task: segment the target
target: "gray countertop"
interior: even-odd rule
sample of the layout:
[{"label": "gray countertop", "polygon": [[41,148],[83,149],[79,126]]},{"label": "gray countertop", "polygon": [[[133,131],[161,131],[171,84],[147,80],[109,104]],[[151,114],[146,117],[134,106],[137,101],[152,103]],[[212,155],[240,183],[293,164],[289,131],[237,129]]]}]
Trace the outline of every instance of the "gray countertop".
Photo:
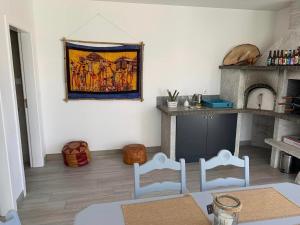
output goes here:
[{"label": "gray countertop", "polygon": [[291,65],[287,65],[267,66],[249,65],[222,65],[218,67],[221,69],[231,69],[248,70],[258,70],[262,71],[269,70],[267,71],[282,70],[300,70],[300,66]]},{"label": "gray countertop", "polygon": [[241,109],[229,108],[212,108],[204,107],[204,106],[200,108],[188,108],[181,106],[180,106],[176,108],[168,108],[167,106],[163,105],[158,105],[157,108],[164,113],[170,116],[186,115],[195,114],[208,114],[227,113],[239,113]]},{"label": "gray countertop", "polygon": [[206,107],[196,108],[188,108],[181,106],[180,106],[176,108],[168,108],[167,106],[163,105],[158,105],[157,107],[161,112],[166,114],[169,116],[180,116],[184,115],[205,114],[214,114],[245,113],[250,113],[258,115],[272,116],[278,118],[287,120],[295,122],[300,124],[300,115],[291,114],[283,113],[279,113],[272,111],[263,110],[236,108],[210,108]]}]

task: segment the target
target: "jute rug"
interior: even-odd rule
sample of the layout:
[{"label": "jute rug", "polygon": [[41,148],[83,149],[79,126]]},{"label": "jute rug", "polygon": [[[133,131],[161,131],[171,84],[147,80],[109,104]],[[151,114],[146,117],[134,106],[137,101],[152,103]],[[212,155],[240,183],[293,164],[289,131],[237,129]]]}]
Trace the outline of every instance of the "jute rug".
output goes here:
[{"label": "jute rug", "polygon": [[241,212],[239,218],[239,222],[245,222],[261,220],[267,220],[279,218],[283,218],[295,216],[300,216],[300,207],[295,204],[288,199],[279,192],[272,188],[264,188],[262,189],[256,189],[246,190],[234,192],[226,192],[226,194],[232,195],[236,197],[241,201],[242,205]]},{"label": "jute rug", "polygon": [[125,225],[211,225],[208,219],[198,205],[190,195],[186,196],[163,200],[141,203],[122,205],[122,208],[124,217]]}]

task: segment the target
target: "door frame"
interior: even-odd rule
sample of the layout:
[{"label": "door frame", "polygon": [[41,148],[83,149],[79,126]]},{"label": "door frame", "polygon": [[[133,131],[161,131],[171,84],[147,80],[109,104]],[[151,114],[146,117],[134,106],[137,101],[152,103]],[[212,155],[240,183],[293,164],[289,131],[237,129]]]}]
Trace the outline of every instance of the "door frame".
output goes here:
[{"label": "door frame", "polygon": [[[0,112],[0,133],[2,142],[0,151],[4,163],[0,164],[1,175],[5,174],[6,179],[2,179],[1,185],[3,186],[0,193],[6,197],[0,200],[0,213],[4,214],[10,209],[17,209],[17,200],[26,195],[26,188],[25,175],[21,145],[20,130],[19,126],[17,105],[15,81],[14,76],[11,44],[10,35],[10,26],[15,27],[22,31],[21,36],[22,42],[24,69],[26,80],[27,99],[30,100],[28,110],[30,129],[30,137],[32,153],[32,167],[39,167],[44,166],[44,143],[39,94],[39,89],[37,72],[37,65],[35,57],[35,50],[32,41],[34,38],[32,34],[10,20],[6,14],[0,14],[0,35],[2,39],[1,44],[3,52],[0,57],[5,65],[0,67],[4,73],[0,75],[1,83],[0,103],[1,107]],[[8,104],[6,108],[4,104]]]},{"label": "door frame", "polygon": [[24,105],[25,110],[26,124],[27,132],[28,144],[29,152],[30,166],[33,167],[33,156],[31,142],[31,133],[29,116],[28,109],[28,103],[27,90],[26,83],[25,70],[24,59],[23,48],[23,44],[22,39],[21,32],[17,31],[18,33],[19,51],[20,57],[21,71],[22,81],[24,101],[25,107]]},{"label": "door frame", "polygon": [[[25,114],[26,124],[27,133],[28,145],[29,155],[30,163],[30,167],[32,167],[33,162],[32,157],[31,138],[30,131],[30,127],[28,111],[27,95],[26,88],[26,80],[25,76],[23,56],[22,47],[21,31],[16,28],[12,26],[10,26],[10,30],[17,32],[18,37],[19,53],[20,59],[21,73],[22,85],[24,101]],[[19,118],[19,113],[18,116]],[[26,100],[26,104],[25,102]],[[20,136],[21,138],[21,135]],[[23,152],[23,149],[22,150]]]},{"label": "door frame", "polygon": [[[41,111],[40,102],[38,79],[36,66],[35,51],[34,46],[32,42],[32,34],[21,27],[12,23],[6,22],[6,26],[8,37],[9,42],[10,40],[10,32],[9,32],[11,28],[18,32],[19,46],[22,75],[24,96],[27,100],[27,109],[25,106],[27,127],[30,162],[31,167],[44,167],[44,139],[43,135]],[[11,78],[14,83],[13,90],[16,94],[15,80],[14,75],[12,70]],[[17,104],[16,95],[14,94],[14,103],[17,110]],[[11,44],[9,47],[11,60],[12,58]],[[20,132],[19,122],[17,120],[17,128]],[[19,146],[21,146],[20,133],[19,134]],[[20,147],[20,152],[22,156],[22,150]],[[25,186],[25,179],[24,181],[24,188]],[[23,156],[22,161],[23,163]]]}]

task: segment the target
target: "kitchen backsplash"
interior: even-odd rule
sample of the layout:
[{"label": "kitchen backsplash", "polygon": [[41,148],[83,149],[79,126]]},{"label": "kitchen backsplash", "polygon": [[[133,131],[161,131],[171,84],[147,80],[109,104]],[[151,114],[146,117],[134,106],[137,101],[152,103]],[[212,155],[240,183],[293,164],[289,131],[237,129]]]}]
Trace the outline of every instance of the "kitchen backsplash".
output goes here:
[{"label": "kitchen backsplash", "polygon": [[[157,107],[159,105],[167,105],[167,102],[168,96],[157,96],[156,99],[156,103]],[[191,100],[193,95],[184,95],[182,96],[178,96],[178,106],[182,106],[183,105],[185,100],[187,99]],[[219,98],[219,95],[204,95],[203,94],[202,99],[212,99]]]}]

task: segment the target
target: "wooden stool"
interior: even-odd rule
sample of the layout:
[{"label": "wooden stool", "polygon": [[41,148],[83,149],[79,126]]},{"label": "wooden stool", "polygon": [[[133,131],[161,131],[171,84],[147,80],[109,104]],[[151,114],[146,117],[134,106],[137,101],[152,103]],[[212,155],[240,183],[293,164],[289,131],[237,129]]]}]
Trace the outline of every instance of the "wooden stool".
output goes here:
[{"label": "wooden stool", "polygon": [[66,166],[75,167],[79,167],[88,164],[91,159],[90,153],[87,142],[81,141],[74,141],[67,143],[63,148],[62,153],[64,160],[64,162]]},{"label": "wooden stool", "polygon": [[147,160],[147,155],[146,148],[144,145],[140,144],[129,144],[131,145],[126,145],[123,149],[123,161],[125,164],[132,165],[135,163],[144,164]]}]

